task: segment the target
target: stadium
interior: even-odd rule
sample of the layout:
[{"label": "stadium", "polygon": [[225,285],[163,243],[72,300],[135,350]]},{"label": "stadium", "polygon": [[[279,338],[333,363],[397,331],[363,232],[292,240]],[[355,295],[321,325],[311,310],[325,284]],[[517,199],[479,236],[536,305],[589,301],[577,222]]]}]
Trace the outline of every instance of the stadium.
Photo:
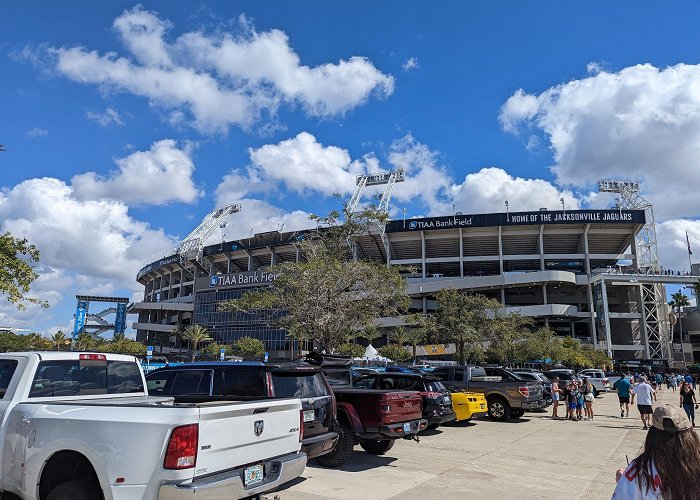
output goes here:
[{"label": "stadium", "polygon": [[[572,337],[606,351],[617,360],[658,365],[693,363],[692,347],[671,342],[665,284],[690,284],[698,278],[673,275],[660,269],[643,265],[648,241],[643,239],[648,220],[647,210],[618,209],[601,210],[567,210],[478,214],[455,214],[439,217],[393,220],[358,239],[356,258],[371,259],[416,270],[405,276],[414,311],[430,312],[436,308],[435,293],[447,287],[482,293],[500,301],[505,312],[515,311],[551,328],[559,335]],[[278,263],[299,260],[299,243],[308,231],[272,231],[201,247],[196,251],[186,248],[142,268],[136,279],[144,288],[143,301],[132,305],[139,316],[134,325],[139,340],[151,340],[154,335],[172,331],[174,324],[198,324],[206,327],[217,342],[226,344],[248,335],[264,341],[272,359],[290,357],[294,348],[285,332],[267,325],[265,315],[217,311],[216,305],[252,289],[272,284],[276,276],[268,269]],[[224,216],[240,209],[234,205],[210,214],[209,227]],[[388,319],[377,318],[384,334],[397,324]]]}]

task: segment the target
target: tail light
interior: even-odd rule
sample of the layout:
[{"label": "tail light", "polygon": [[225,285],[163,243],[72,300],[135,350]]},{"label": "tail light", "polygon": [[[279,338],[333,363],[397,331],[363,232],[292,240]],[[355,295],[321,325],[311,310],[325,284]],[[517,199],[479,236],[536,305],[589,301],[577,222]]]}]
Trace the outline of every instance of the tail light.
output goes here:
[{"label": "tail light", "polygon": [[304,411],[300,409],[300,413],[299,434],[299,440],[300,444],[303,440],[304,432]]},{"label": "tail light", "polygon": [[196,463],[198,444],[198,424],[191,424],[174,428],[170,437],[164,461],[164,469],[185,469],[195,467]]},{"label": "tail light", "polygon": [[440,393],[436,392],[425,392],[424,396],[427,402],[435,404],[438,404],[442,402],[442,397],[444,396]]},{"label": "tail light", "polygon": [[521,395],[525,397],[529,397],[530,393],[530,391],[529,387],[525,386],[522,386],[518,388],[518,390]]}]

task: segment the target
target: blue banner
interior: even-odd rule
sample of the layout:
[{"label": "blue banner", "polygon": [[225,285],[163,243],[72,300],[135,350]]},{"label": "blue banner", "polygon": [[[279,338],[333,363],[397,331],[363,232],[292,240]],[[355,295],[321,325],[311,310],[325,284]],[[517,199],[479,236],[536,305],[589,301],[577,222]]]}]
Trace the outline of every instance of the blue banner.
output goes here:
[{"label": "blue banner", "polygon": [[87,301],[78,301],[75,317],[73,336],[74,338],[78,336],[82,332],[85,325],[86,318],[87,314]]},{"label": "blue banner", "polygon": [[115,333],[124,333],[126,326],[126,319],[127,303],[118,303],[117,308],[115,321],[115,325],[114,329]]}]

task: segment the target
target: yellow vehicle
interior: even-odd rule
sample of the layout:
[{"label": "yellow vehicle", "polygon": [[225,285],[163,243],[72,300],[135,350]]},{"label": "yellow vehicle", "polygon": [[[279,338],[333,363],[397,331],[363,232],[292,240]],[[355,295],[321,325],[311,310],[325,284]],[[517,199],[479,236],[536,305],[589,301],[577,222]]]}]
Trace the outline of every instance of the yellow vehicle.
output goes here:
[{"label": "yellow vehicle", "polygon": [[452,404],[456,417],[456,421],[468,421],[473,418],[487,413],[488,411],[486,399],[483,393],[471,392],[451,392]]}]

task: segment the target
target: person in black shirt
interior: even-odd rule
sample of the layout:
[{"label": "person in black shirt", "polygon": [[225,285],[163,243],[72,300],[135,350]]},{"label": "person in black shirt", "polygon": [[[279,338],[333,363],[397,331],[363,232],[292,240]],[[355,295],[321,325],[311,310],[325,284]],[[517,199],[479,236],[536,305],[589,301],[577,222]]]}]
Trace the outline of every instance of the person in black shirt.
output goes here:
[{"label": "person in black shirt", "polygon": [[680,392],[680,403],[687,415],[693,426],[695,426],[694,417],[694,410],[697,404],[698,404],[696,399],[695,394],[689,383],[685,382],[682,385]]}]

